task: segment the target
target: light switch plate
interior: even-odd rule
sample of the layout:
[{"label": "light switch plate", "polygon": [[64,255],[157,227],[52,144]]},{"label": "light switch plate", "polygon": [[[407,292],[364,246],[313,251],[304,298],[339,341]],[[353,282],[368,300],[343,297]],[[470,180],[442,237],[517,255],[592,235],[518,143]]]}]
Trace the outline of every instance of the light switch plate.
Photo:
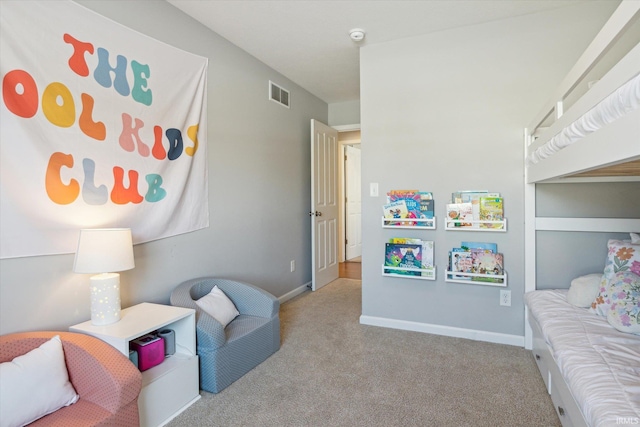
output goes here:
[{"label": "light switch plate", "polygon": [[379,192],[378,191],[378,183],[370,183],[370,196],[373,197],[378,197]]}]

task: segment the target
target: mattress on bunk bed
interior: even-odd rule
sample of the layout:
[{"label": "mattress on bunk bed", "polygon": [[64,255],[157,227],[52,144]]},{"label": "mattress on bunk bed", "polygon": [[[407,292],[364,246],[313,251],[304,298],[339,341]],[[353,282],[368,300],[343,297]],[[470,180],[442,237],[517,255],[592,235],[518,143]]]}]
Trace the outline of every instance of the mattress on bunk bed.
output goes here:
[{"label": "mattress on bunk bed", "polygon": [[621,420],[636,424],[640,423],[640,336],[621,332],[612,327],[605,317],[599,316],[591,312],[586,308],[578,308],[568,303],[566,298],[567,290],[540,290],[527,293],[524,298],[531,314],[541,327],[543,338],[548,345],[559,369],[581,410],[588,424],[592,426],[608,426],[615,425]]},{"label": "mattress on bunk bed", "polygon": [[640,109],[640,72],[574,121],[562,129],[548,141],[527,156],[525,163],[529,166],[549,157],[562,149],[575,143],[621,118],[629,113]]}]

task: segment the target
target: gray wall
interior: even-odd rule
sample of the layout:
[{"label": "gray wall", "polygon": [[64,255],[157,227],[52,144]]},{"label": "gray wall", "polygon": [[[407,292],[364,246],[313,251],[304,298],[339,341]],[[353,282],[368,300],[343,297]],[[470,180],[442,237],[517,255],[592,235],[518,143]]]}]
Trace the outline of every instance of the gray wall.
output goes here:
[{"label": "gray wall", "polygon": [[[640,182],[605,182],[597,183],[536,184],[536,216],[541,217],[578,218],[640,218]],[[607,254],[607,243],[608,239],[629,240],[629,233],[577,232],[537,231],[536,236],[537,242],[536,263],[537,289],[568,288],[572,279],[587,274],[603,272]],[[640,232],[640,230],[627,230],[631,232]]]},{"label": "gray wall", "polygon": [[358,124],[361,122],[360,115],[360,100],[351,101],[329,104],[328,114],[329,118],[329,126],[338,126]]},{"label": "gray wall", "polygon": [[[311,280],[310,223],[307,213],[310,205],[310,118],[328,122],[328,105],[209,30],[164,1],[83,1],[79,3],[128,27],[182,49],[209,58],[208,91],[208,151],[210,228],[204,230],[135,246],[136,269],[121,273],[123,308],[143,301],[167,303],[171,289],[184,280],[205,275],[215,275],[252,282],[279,297],[305,286]],[[72,274],[73,255],[0,260],[0,333],[39,329],[63,329],[89,318],[88,275]],[[286,109],[267,99],[269,79],[291,91],[292,109]],[[296,260],[297,271],[290,273],[290,260]]]},{"label": "gray wall", "polygon": [[[523,303],[524,281],[523,130],[616,6],[617,2],[583,2],[549,12],[473,26],[361,48],[361,107],[362,139],[367,141],[362,153],[363,210],[363,316],[460,328],[512,336],[524,335]],[[496,242],[502,252],[512,294],[512,307],[499,307],[499,288],[444,282],[449,251],[463,240]],[[463,189],[484,189],[503,193],[508,233],[445,232],[442,220],[451,192]],[[382,277],[381,271],[384,255],[384,242],[394,236],[413,236],[435,241],[436,282]],[[389,190],[411,188],[433,191],[439,228],[433,231],[387,230],[380,227],[384,194]],[[379,183],[380,197],[368,197],[370,183]]]}]

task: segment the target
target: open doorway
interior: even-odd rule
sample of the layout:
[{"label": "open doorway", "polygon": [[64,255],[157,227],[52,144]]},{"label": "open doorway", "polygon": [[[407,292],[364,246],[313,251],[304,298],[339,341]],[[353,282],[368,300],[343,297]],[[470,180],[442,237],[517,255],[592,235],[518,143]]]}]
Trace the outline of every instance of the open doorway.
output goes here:
[{"label": "open doorway", "polygon": [[[309,213],[312,220],[311,240],[312,244],[312,273],[311,290],[316,290],[339,277],[361,278],[361,216],[360,125],[333,127],[311,119],[311,209]],[[346,235],[350,236],[349,258],[351,262],[345,262],[348,241]],[[348,276],[341,275],[346,264],[350,269]],[[352,204],[347,209],[348,199]]]},{"label": "open doorway", "polygon": [[[339,170],[340,188],[339,206],[340,230],[339,237],[340,261],[346,265],[341,265],[341,278],[346,270],[348,275],[355,274],[360,275],[361,266],[360,266],[362,250],[361,213],[361,138],[359,126],[348,129],[339,129],[338,140],[342,154]],[[347,265],[345,264],[358,263],[357,265]]]},{"label": "open doorway", "polygon": [[345,207],[344,211],[345,237],[345,261],[350,261],[352,262],[361,261],[362,250],[361,221],[361,206],[362,202],[361,193],[361,156],[360,144],[344,144],[344,186],[345,196],[344,201]]}]

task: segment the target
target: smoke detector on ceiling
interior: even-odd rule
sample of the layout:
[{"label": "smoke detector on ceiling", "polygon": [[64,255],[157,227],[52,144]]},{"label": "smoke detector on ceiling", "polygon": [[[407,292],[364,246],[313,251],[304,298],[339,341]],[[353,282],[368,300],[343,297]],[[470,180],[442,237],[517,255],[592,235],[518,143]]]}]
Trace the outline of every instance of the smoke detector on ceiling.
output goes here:
[{"label": "smoke detector on ceiling", "polygon": [[365,37],[365,33],[364,29],[356,28],[349,31],[350,38],[355,42],[359,42],[363,40]]}]

